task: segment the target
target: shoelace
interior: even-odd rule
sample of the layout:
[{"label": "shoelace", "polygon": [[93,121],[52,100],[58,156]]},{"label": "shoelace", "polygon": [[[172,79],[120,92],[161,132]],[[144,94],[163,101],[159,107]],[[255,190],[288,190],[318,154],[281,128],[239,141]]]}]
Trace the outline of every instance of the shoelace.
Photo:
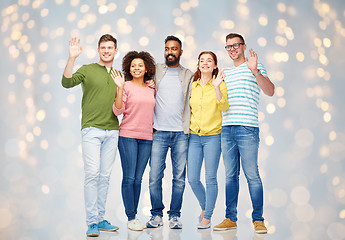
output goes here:
[{"label": "shoelace", "polygon": [[98,228],[97,224],[93,224],[89,227],[92,229]]},{"label": "shoelace", "polygon": [[173,216],[172,219],[175,223],[176,222],[178,221],[177,216]]},{"label": "shoelace", "polygon": [[105,223],[105,224],[109,224],[110,226],[110,222],[109,222],[106,220],[101,221]]}]

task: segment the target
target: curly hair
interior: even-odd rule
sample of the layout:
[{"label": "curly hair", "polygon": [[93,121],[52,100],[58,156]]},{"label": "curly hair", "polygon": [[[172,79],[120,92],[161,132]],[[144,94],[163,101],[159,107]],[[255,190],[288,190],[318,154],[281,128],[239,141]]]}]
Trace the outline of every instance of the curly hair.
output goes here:
[{"label": "curly hair", "polygon": [[155,74],[155,61],[151,54],[147,52],[143,51],[139,52],[135,51],[130,51],[123,57],[122,64],[122,70],[124,74],[125,80],[125,81],[129,81],[133,79],[132,74],[131,76],[130,70],[131,64],[134,59],[141,59],[144,61],[145,67],[147,71],[144,76],[144,83],[148,80],[153,80],[153,78]]},{"label": "curly hair", "polygon": [[[197,81],[201,76],[201,72],[199,68],[199,63],[200,59],[203,54],[210,54],[212,57],[215,63],[216,66],[217,64],[217,58],[216,54],[211,51],[204,51],[200,53],[198,57],[198,67],[196,72],[195,72],[193,81]],[[217,68],[213,70],[212,75],[213,76],[217,76],[219,71],[218,66]]]}]

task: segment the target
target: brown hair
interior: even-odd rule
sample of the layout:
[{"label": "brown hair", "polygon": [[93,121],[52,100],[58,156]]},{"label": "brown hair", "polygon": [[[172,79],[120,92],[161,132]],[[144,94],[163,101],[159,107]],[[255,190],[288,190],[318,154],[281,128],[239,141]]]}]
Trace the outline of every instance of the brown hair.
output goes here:
[{"label": "brown hair", "polygon": [[[217,64],[217,58],[216,54],[211,51],[204,51],[200,53],[198,57],[198,66],[199,66],[200,57],[204,54],[210,54],[212,57],[215,63],[216,66]],[[197,69],[197,70],[194,75],[194,80],[192,81],[196,81],[201,77],[201,73],[199,67]],[[217,68],[213,70],[212,75],[213,76],[217,76],[217,75],[219,71],[218,66]]]},{"label": "brown hair", "polygon": [[100,47],[100,43],[103,42],[109,41],[113,41],[115,45],[115,50],[117,47],[117,41],[112,35],[108,34],[103,34],[105,35],[102,35],[98,42],[98,48]]},{"label": "brown hair", "polygon": [[231,33],[226,36],[226,42],[229,38],[230,39],[237,37],[240,38],[243,43],[245,43],[244,37],[241,35],[237,33]]},{"label": "brown hair", "polygon": [[132,75],[130,73],[130,67],[133,60],[138,58],[143,60],[147,71],[144,76],[144,83],[148,80],[153,80],[153,78],[155,74],[155,61],[151,54],[147,52],[141,51],[142,52],[133,51],[129,51],[124,57],[122,61],[122,70],[124,74],[125,80],[125,81],[129,81],[133,79]]}]

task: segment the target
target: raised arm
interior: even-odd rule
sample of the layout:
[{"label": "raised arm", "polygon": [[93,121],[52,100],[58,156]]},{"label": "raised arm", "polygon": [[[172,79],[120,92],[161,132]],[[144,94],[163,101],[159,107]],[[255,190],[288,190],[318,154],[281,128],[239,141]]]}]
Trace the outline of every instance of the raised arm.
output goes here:
[{"label": "raised arm", "polygon": [[80,39],[78,39],[75,37],[69,41],[69,57],[65,68],[63,74],[66,78],[71,78],[72,76],[74,63],[76,58],[80,55],[82,51],[82,47],[80,45]]},{"label": "raised arm", "polygon": [[224,80],[225,76],[223,70],[222,70],[218,72],[217,76],[214,75],[212,81],[212,83],[215,89],[217,98],[219,102],[222,98],[222,93],[220,89],[220,85],[223,80]]},{"label": "raised arm", "polygon": [[[120,72],[116,70],[112,70],[111,73],[111,77],[112,77],[114,81],[117,86],[117,93],[113,107],[113,109],[113,110],[115,114],[115,110],[119,110],[122,109],[123,105],[123,97],[124,83],[124,79],[121,73],[122,72]],[[116,109],[114,109],[115,106]]]},{"label": "raised arm", "polygon": [[273,96],[275,87],[268,77],[264,77],[259,71],[257,68],[257,54],[251,49],[249,49],[249,52],[250,56],[249,58],[250,59],[246,58],[246,62],[248,67],[251,71],[252,73],[255,77],[259,87],[260,87],[265,94],[269,96]]},{"label": "raised arm", "polygon": [[222,111],[224,111],[228,109],[229,107],[227,91],[227,89],[226,85],[224,81],[225,77],[224,71],[222,70],[218,72],[217,76],[213,76],[213,78],[212,83],[215,89],[218,102],[217,101],[218,108]]}]

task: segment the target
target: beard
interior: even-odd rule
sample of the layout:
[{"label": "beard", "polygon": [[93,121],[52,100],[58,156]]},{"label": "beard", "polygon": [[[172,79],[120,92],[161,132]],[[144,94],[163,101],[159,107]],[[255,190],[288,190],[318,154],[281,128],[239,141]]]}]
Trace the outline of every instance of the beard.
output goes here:
[{"label": "beard", "polygon": [[[165,57],[165,61],[166,65],[170,67],[170,66],[174,66],[179,63],[180,59],[180,55],[181,56],[180,54],[177,58],[175,55],[169,54],[166,56]],[[171,60],[169,60],[170,55],[171,56],[174,58]]]}]

